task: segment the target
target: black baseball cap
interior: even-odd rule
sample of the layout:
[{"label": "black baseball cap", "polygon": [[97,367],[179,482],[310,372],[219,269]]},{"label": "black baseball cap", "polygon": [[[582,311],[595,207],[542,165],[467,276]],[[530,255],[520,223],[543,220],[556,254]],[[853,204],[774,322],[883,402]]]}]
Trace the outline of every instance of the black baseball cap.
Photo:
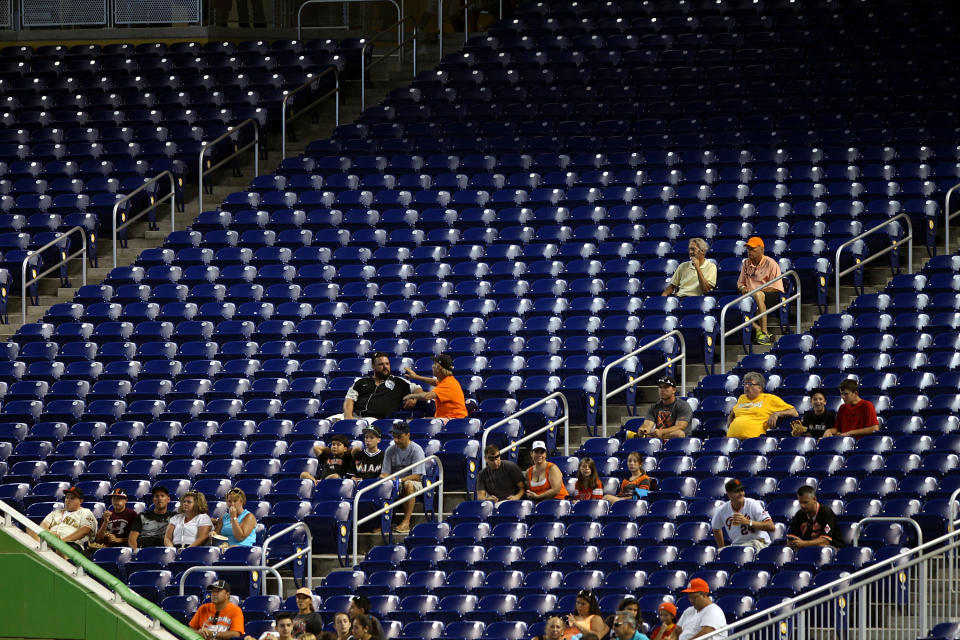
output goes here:
[{"label": "black baseball cap", "polygon": [[745,490],[745,489],[742,483],[739,479],[731,479],[725,483],[725,491],[728,493],[732,493]]},{"label": "black baseball cap", "polygon": [[82,500],[84,499],[84,495],[83,491],[79,488],[75,486],[71,486],[66,490],[64,491],[64,495],[73,494],[78,498]]},{"label": "black baseball cap", "polygon": [[170,493],[166,486],[160,485],[155,485],[151,491],[151,495],[155,495],[158,491],[164,493],[169,497]]},{"label": "black baseball cap", "polygon": [[449,355],[445,354],[440,354],[432,357],[432,360],[443,368],[452,371],[453,369],[453,359]]},{"label": "black baseball cap", "polygon": [[658,381],[658,386],[670,386],[675,387],[677,386],[676,382],[673,378],[668,376],[663,376]]},{"label": "black baseball cap", "polygon": [[334,434],[331,438],[331,442],[339,442],[345,446],[349,446],[350,441],[347,435],[343,434]]},{"label": "black baseball cap", "polygon": [[231,585],[225,580],[221,579],[212,583],[207,587],[207,591],[218,590],[223,590],[231,593]]},{"label": "black baseball cap", "polygon": [[391,430],[393,434],[402,433],[409,433],[410,429],[409,425],[403,421],[396,421],[393,426]]}]

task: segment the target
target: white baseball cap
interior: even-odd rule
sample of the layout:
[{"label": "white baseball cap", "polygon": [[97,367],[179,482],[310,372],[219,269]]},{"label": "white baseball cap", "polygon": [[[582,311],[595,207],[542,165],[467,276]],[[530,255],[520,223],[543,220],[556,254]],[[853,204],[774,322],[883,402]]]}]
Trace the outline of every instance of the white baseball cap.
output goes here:
[{"label": "white baseball cap", "polygon": [[534,441],[532,447],[530,448],[534,451],[535,451],[539,449],[546,451],[547,449],[545,442],[541,440],[537,440],[539,441]]}]

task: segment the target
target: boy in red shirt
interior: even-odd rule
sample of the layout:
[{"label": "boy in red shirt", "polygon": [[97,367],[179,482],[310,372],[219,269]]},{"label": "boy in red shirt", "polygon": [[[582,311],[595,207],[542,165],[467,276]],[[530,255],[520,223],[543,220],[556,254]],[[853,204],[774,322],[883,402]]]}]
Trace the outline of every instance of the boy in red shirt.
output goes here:
[{"label": "boy in red shirt", "polygon": [[858,439],[864,436],[869,435],[879,430],[879,423],[873,403],[860,397],[858,381],[847,378],[840,383],[839,388],[843,402],[837,412],[835,426],[824,433],[824,437],[838,435],[848,435]]}]

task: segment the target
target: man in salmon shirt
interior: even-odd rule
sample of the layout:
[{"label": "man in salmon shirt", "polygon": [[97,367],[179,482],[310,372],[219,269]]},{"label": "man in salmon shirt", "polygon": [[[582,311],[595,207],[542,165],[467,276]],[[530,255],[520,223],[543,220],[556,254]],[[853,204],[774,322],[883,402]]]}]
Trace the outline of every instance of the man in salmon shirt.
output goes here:
[{"label": "man in salmon shirt", "polygon": [[405,402],[410,399],[421,401],[435,401],[435,417],[445,422],[451,419],[464,418],[468,415],[465,405],[464,395],[461,386],[453,374],[453,360],[449,355],[441,354],[433,357],[432,373],[434,378],[417,375],[410,367],[406,369],[406,375],[412,379],[434,386],[431,390],[411,393],[403,397]]}]

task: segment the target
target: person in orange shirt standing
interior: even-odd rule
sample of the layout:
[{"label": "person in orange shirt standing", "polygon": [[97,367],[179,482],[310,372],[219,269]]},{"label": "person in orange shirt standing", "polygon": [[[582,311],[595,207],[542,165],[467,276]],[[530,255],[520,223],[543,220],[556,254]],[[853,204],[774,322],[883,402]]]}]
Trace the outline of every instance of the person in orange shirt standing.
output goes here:
[{"label": "person in orange shirt standing", "polygon": [[210,602],[201,605],[196,611],[188,626],[196,631],[206,640],[223,640],[242,637],[244,629],[244,618],[241,609],[230,601],[231,589],[230,584],[224,580],[217,580],[209,585],[207,589],[210,593]]},{"label": "person in orange shirt standing", "polygon": [[433,357],[432,373],[434,377],[420,376],[408,367],[405,371],[408,377],[423,383],[433,385],[433,390],[410,393],[404,397],[404,402],[410,399],[421,401],[435,401],[435,417],[445,422],[451,419],[467,417],[464,394],[458,381],[453,375],[453,360],[449,355],[441,354]]}]

